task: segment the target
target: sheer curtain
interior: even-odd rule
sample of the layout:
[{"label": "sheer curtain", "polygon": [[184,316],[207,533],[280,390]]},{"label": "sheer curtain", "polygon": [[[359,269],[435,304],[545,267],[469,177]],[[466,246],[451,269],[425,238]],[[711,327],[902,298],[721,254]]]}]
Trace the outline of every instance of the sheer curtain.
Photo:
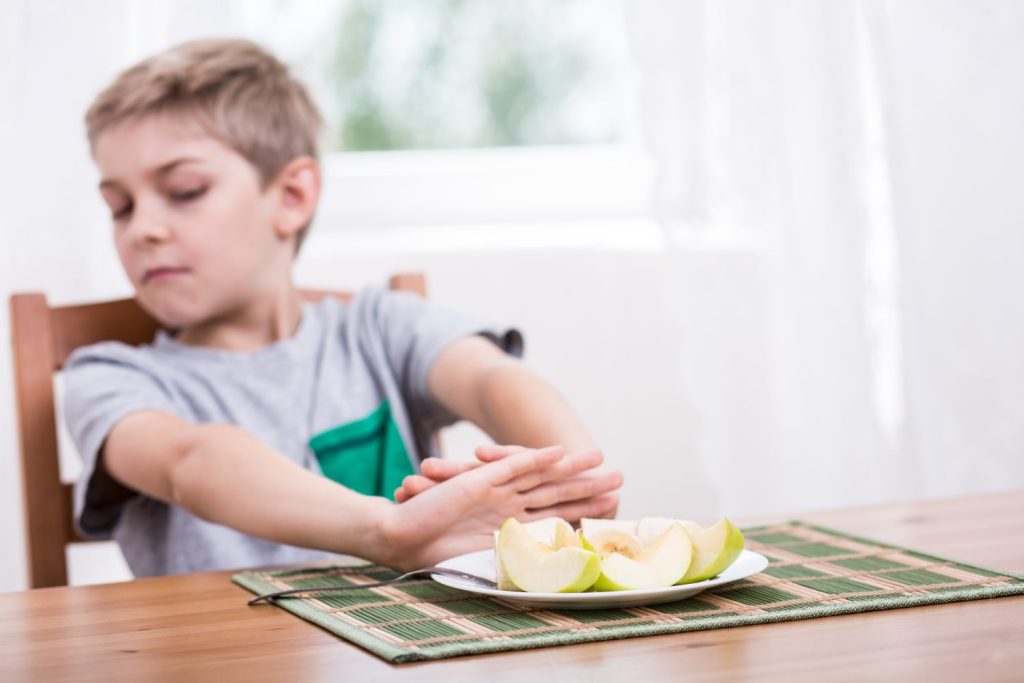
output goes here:
[{"label": "sheer curtain", "polygon": [[691,0],[669,3],[639,0],[632,7],[629,23],[643,84],[639,95],[650,148],[658,161],[657,212],[670,244],[663,304],[675,328],[675,375],[695,414],[699,461],[729,514],[806,509],[913,497],[961,494],[1024,486],[1024,319],[1020,304],[1024,289],[1021,183],[1024,172],[1024,42],[1024,6],[1011,2],[944,2]]}]

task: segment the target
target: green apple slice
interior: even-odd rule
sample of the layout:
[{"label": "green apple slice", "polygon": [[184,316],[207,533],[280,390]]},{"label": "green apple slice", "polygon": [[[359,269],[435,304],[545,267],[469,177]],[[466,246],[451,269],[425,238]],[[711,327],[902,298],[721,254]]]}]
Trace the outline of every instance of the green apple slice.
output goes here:
[{"label": "green apple slice", "polygon": [[561,518],[553,516],[521,524],[532,537],[545,544],[552,544],[554,538],[559,529],[565,529],[567,526],[571,534],[572,528],[570,524]]},{"label": "green apple slice", "polygon": [[693,550],[691,539],[683,527],[672,523],[658,539],[646,546],[634,557],[630,557],[620,552],[613,552],[601,558],[601,573],[592,588],[597,591],[611,591],[662,588],[673,585],[686,573],[691,561]]},{"label": "green apple slice", "polygon": [[595,518],[582,518],[580,521],[580,528],[583,532],[584,536],[591,540],[598,533],[607,529],[614,529],[636,535],[637,531],[637,521],[633,520],[622,520]]},{"label": "green apple slice", "polygon": [[516,591],[520,589],[509,579],[498,551],[499,531],[495,530],[493,533],[494,542],[496,583],[499,590],[512,591]]},{"label": "green apple slice", "polygon": [[523,591],[548,593],[567,592],[581,592],[591,587],[601,573],[601,560],[598,554],[580,547],[563,547],[556,550],[535,538],[515,518],[508,518],[498,532],[496,565],[501,567],[509,581]]},{"label": "green apple slice", "polygon": [[642,544],[648,545],[661,536],[670,525],[676,523],[680,524],[691,536],[702,531],[701,527],[697,523],[687,520],[678,520],[662,517],[647,517],[638,521],[636,534]]},{"label": "green apple slice", "polygon": [[638,557],[642,553],[644,545],[637,536],[631,533],[611,528],[605,528],[586,539],[587,549],[595,551],[603,557],[616,553],[632,558]]},{"label": "green apple slice", "polygon": [[730,566],[742,552],[744,545],[742,532],[725,517],[717,523],[692,535],[694,554],[690,567],[678,583],[689,583],[706,580],[715,577]]},{"label": "green apple slice", "polygon": [[[582,547],[582,544],[576,532],[569,523],[559,517],[548,517],[521,525],[534,538],[539,542],[549,544],[555,549],[563,547]],[[515,591],[520,589],[508,578],[498,554],[498,543],[499,531],[495,530],[494,535],[495,561],[496,582],[499,590]]]},{"label": "green apple slice", "polygon": [[582,547],[582,543],[578,534],[569,523],[559,518],[560,524],[555,524],[552,542],[552,546],[555,550],[565,547]]}]

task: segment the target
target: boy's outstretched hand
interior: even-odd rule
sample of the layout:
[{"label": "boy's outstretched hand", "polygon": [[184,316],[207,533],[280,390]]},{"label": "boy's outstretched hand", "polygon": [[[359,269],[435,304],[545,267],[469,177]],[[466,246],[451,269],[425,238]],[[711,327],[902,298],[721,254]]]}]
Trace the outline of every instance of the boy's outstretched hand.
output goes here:
[{"label": "boy's outstretched hand", "polygon": [[529,449],[516,445],[484,445],[476,448],[474,453],[479,461],[457,461],[434,457],[423,460],[421,464],[421,474],[410,475],[404,478],[402,485],[394,491],[395,502],[400,503],[410,499],[435,485],[452,477],[478,467],[482,464],[496,461],[508,455]]},{"label": "boy's outstretched hand", "polygon": [[510,516],[524,522],[555,515],[573,521],[581,518],[606,516],[618,506],[618,496],[614,492],[622,483],[622,474],[613,471],[577,476],[600,465],[604,458],[597,450],[566,456],[561,446],[535,450],[512,447],[483,447],[482,463],[459,463],[460,467],[448,469],[448,478],[435,480],[427,487],[415,487],[415,493],[392,507],[385,525],[385,535],[393,551],[388,564],[397,569],[408,569],[430,565],[461,554],[490,547],[493,542],[493,532]]},{"label": "boy's outstretched hand", "polygon": [[[396,503],[402,503],[438,484],[460,474],[479,467],[483,464],[497,461],[508,456],[529,449],[514,445],[484,445],[474,449],[478,462],[455,461],[438,458],[426,458],[421,465],[421,474],[407,476],[400,487],[393,492]],[[570,481],[544,484],[549,487],[560,486],[564,493],[568,494],[572,491],[587,491],[587,481],[597,479],[592,482],[599,493],[609,493],[620,486],[622,479],[621,474],[611,471],[595,470],[580,474],[585,469],[596,468],[602,460],[598,460],[596,464],[574,472],[577,476]],[[584,516],[613,517],[617,509],[617,495],[615,504],[605,514]],[[599,451],[587,451],[573,457],[582,456],[588,458]],[[575,522],[579,519],[559,515],[571,522]],[[609,488],[603,487],[614,481],[619,483]]]}]

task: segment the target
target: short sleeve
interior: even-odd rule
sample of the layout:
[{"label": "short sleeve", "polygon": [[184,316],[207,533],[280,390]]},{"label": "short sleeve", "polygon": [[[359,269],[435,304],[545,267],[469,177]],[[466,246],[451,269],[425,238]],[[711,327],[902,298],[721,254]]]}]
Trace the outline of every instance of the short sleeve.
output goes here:
[{"label": "short sleeve", "polygon": [[479,335],[490,340],[506,353],[519,358],[523,353],[523,339],[521,333],[514,328],[497,325],[440,306],[412,293],[393,291],[382,291],[375,307],[376,320],[392,367],[396,369],[402,389],[414,413],[432,430],[455,422],[459,418],[442,407],[430,394],[428,387],[429,371],[442,350],[455,341],[468,336]]},{"label": "short sleeve", "polygon": [[64,391],[63,413],[66,425],[82,461],[83,471],[75,487],[75,518],[82,533],[91,538],[108,538],[112,535],[126,501],[105,500],[96,482],[97,466],[100,450],[113,427],[129,414],[145,410],[174,411],[170,393],[163,387],[157,375],[146,367],[145,360],[134,347],[116,343],[106,342],[80,349],[71,356],[63,371]]}]

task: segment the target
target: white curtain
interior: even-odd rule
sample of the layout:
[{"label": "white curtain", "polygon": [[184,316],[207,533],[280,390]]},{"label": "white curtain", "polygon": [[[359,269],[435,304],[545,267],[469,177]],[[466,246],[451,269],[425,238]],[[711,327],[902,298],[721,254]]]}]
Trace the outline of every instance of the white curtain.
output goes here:
[{"label": "white curtain", "polygon": [[676,332],[676,377],[692,408],[700,465],[729,514],[806,509],[926,496],[954,495],[1024,486],[1024,219],[1022,211],[1024,160],[1024,5],[1009,1],[881,1],[640,0],[632,4],[630,27],[642,81],[639,98],[650,148],[660,163],[656,210],[671,243],[663,300]]}]

